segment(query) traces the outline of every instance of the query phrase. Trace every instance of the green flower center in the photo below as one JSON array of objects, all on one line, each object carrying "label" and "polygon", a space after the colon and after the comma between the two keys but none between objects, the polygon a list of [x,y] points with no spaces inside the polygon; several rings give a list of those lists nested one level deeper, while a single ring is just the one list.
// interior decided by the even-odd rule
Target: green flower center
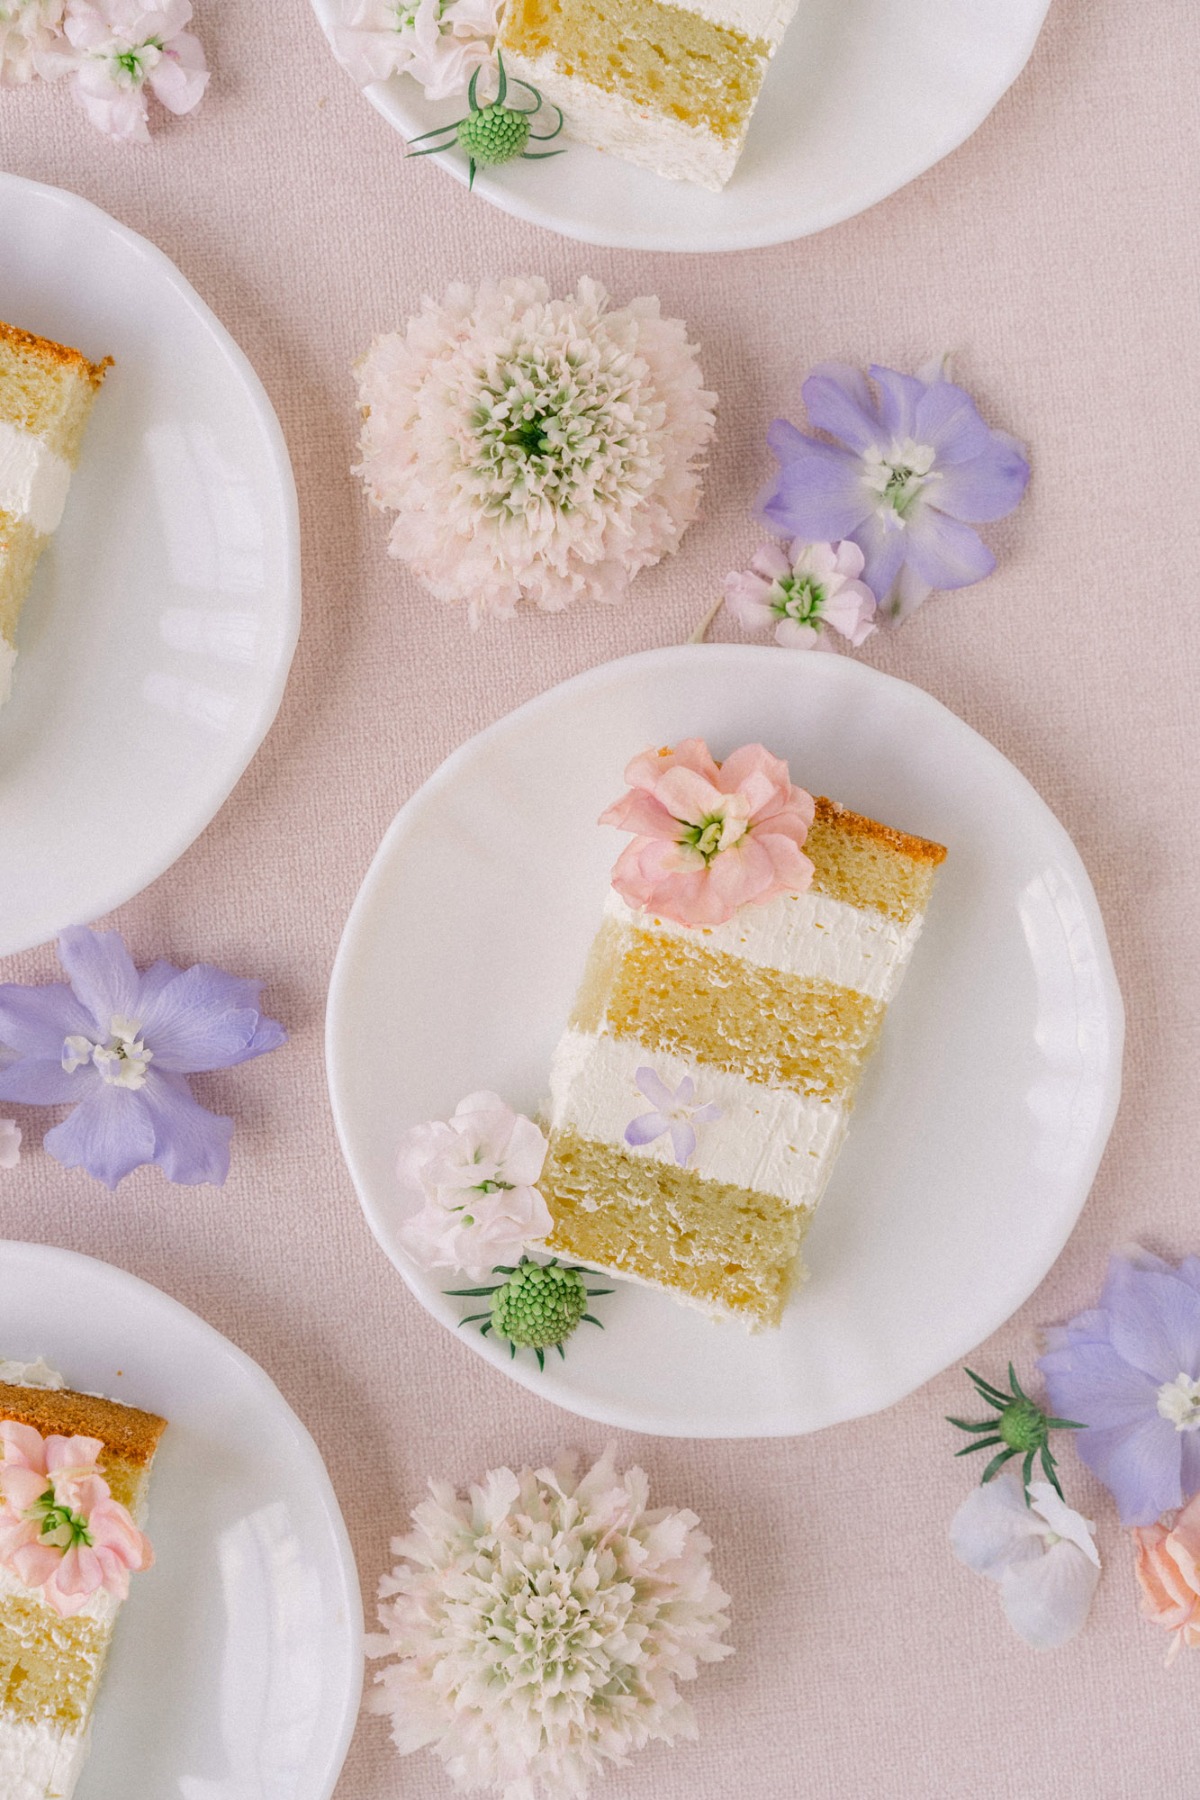
[{"label": "green flower center", "polygon": [[528,114],[493,103],[467,115],[457,126],[458,141],[463,149],[479,165],[496,166],[509,162],[522,154],[528,142],[531,126]]},{"label": "green flower center", "polygon": [[559,1345],[574,1332],[587,1310],[588,1297],[583,1276],[577,1269],[523,1262],[493,1294],[491,1304],[491,1321],[496,1333],[515,1345],[540,1349]]},{"label": "green flower center", "polygon": [[1046,1415],[1030,1401],[1022,1398],[1006,1407],[998,1419],[997,1430],[1004,1443],[1011,1449],[1021,1453],[1036,1451],[1049,1441]]},{"label": "green flower center", "polygon": [[80,1544],[91,1546],[93,1541],[84,1517],[57,1501],[52,1486],[28,1510],[25,1517],[39,1526],[39,1536],[42,1542],[56,1547],[65,1552]]},{"label": "green flower center", "polygon": [[937,454],[932,447],[907,439],[902,443],[892,445],[886,454],[875,447],[864,456],[866,485],[879,495],[883,506],[901,521],[906,519],[918,497],[930,481],[937,479],[933,466]]},{"label": "green flower center", "polygon": [[773,612],[781,618],[787,618],[804,625],[814,625],[820,617],[827,598],[827,589],[812,576],[792,574],[775,579],[769,603]]}]

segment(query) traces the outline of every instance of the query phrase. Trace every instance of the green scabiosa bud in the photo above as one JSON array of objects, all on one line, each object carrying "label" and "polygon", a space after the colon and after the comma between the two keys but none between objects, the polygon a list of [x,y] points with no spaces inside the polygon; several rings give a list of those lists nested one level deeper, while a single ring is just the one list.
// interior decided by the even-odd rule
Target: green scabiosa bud
[{"label": "green scabiosa bud", "polygon": [[588,1289],[585,1280],[586,1271],[552,1261],[544,1266],[525,1256],[515,1268],[498,1265],[492,1272],[506,1279],[491,1286],[445,1292],[454,1296],[490,1297],[490,1311],[465,1317],[460,1324],[480,1322],[482,1335],[492,1332],[509,1343],[513,1358],[519,1346],[533,1349],[543,1369],[546,1349],[555,1348],[565,1357],[564,1344],[582,1321],[601,1327],[601,1322],[587,1311],[589,1299],[612,1293],[612,1289]]}]

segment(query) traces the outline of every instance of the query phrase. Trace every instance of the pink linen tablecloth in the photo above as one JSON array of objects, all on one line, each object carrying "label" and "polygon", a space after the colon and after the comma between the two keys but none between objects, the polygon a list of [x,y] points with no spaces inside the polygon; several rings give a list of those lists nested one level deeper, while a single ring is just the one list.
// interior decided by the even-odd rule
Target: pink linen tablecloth
[{"label": "pink linen tablecloth", "polygon": [[[403,166],[399,141],[334,64],[305,0],[197,0],[214,88],[196,116],[160,125],[150,149],[116,147],[94,135],[61,89],[0,95],[0,165],[81,193],[162,246],[244,346],[280,412],[301,490],[305,624],[287,698],[266,745],[218,819],[170,872],[115,917],[138,959],[204,960],[267,978],[270,1008],[293,1032],[288,1050],[202,1084],[209,1103],[238,1115],[233,1170],[225,1189],[177,1189],[147,1170],[110,1193],[40,1153],[41,1119],[24,1112],[28,1154],[0,1183],[4,1234],[71,1246],[131,1269],[195,1309],[263,1364],[317,1437],[347,1517],[368,1595],[430,1473],[465,1482],[495,1462],[539,1461],[567,1443],[594,1453],[609,1436],[508,1383],[423,1315],[370,1236],[336,1146],[321,1064],[324,993],[342,925],[369,858],[396,808],[457,744],[560,678],[625,652],[681,640],[758,539],[746,503],[769,465],[762,434],[817,358],[911,366],[947,346],[989,418],[1031,442],[1035,474],[1024,506],[991,535],[1002,562],[985,587],[932,601],[904,630],[872,639],[865,659],[927,688],[999,746],[1033,782],[1073,835],[1099,892],[1130,1017],[1124,1104],[1093,1195],[1064,1255],[1030,1303],[978,1355],[987,1371],[1030,1364],[1039,1327],[1092,1300],[1110,1247],[1137,1238],[1169,1256],[1200,1248],[1200,1116],[1196,702],[1200,684],[1200,437],[1196,422],[1200,14],[1187,0],[1058,2],[1026,73],[973,140],[930,174],[864,216],[809,241],[750,254],[702,259],[596,251],[514,223],[426,164]],[[644,1463],[659,1499],[694,1506],[713,1536],[739,1653],[696,1684],[700,1742],[648,1753],[600,1790],[619,1800],[1193,1800],[1200,1793],[1199,1658],[1162,1669],[1166,1637],[1138,1618],[1130,1556],[1107,1498],[1064,1448],[1072,1500],[1098,1519],[1106,1570],[1087,1632],[1065,1651],[1038,1656],[1008,1633],[993,1589],[952,1561],[945,1526],[972,1480],[942,1415],[966,1400],[954,1370],[884,1415],[793,1442],[697,1443],[619,1436],[620,1457]],[[559,287],[591,272],[622,299],[650,291],[691,324],[722,405],[703,518],[676,559],[641,579],[627,608],[527,617],[472,634],[384,556],[384,527],[349,474],[356,429],[349,365],[375,332],[401,324],[425,292],[490,272],[542,272]],[[360,1724],[337,1800],[446,1800],[451,1784],[429,1754],[398,1760],[378,1719]],[[55,957],[49,948],[0,963],[0,980],[49,978]]]}]

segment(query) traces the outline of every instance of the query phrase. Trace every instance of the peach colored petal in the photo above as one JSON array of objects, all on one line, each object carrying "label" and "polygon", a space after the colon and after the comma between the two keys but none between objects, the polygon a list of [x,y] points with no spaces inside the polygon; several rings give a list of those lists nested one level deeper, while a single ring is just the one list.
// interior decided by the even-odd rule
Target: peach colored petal
[{"label": "peach colored petal", "polygon": [[4,1467],[23,1466],[46,1474],[46,1442],[34,1428],[10,1420],[0,1423],[0,1440],[4,1447]]}]

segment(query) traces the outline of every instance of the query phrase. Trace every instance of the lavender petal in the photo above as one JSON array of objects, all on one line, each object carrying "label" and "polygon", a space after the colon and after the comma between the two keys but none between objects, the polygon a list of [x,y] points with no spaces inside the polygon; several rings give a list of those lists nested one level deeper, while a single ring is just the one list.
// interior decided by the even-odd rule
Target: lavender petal
[{"label": "lavender petal", "polygon": [[75,926],[61,933],[58,946],[60,960],[79,1000],[92,1016],[95,1028],[107,1036],[113,1016],[136,1018],[140,991],[140,978],[121,937],[117,932],[99,933]]},{"label": "lavender petal", "polygon": [[242,981],[202,963],[175,977],[156,993],[140,1017],[142,1035],[153,1051],[156,1067],[165,1072],[188,1073],[230,1067],[278,1046],[286,1037],[276,1022],[262,1019],[256,1005],[245,1005],[247,999],[257,1000],[259,984]]},{"label": "lavender petal", "polygon": [[686,1167],[695,1152],[697,1140],[695,1131],[690,1123],[680,1120],[675,1120],[670,1123],[669,1129],[676,1162],[681,1167]]},{"label": "lavender petal", "polygon": [[1175,1379],[1180,1373],[1200,1377],[1200,1293],[1176,1276],[1138,1268],[1116,1258],[1105,1290],[1110,1338],[1115,1353],[1159,1384]]},{"label": "lavender petal", "polygon": [[874,594],[881,608],[885,608],[904,563],[908,545],[905,530],[898,522],[891,523],[878,512],[873,512],[849,534],[863,553],[865,559],[861,579]]},{"label": "lavender petal", "polygon": [[42,1146],[66,1168],[80,1167],[112,1189],[132,1170],[150,1161],[154,1153],[154,1128],[142,1097],[144,1090],[135,1091],[98,1081],[69,1117],[45,1135]]},{"label": "lavender petal", "polygon": [[926,506],[913,508],[907,523],[907,561],[920,577],[936,589],[955,589],[971,585],[989,575],[995,569],[995,557],[970,527]]},{"label": "lavender petal", "polygon": [[939,467],[939,479],[931,483],[925,493],[929,505],[957,519],[976,523],[997,520],[1012,512],[1023,495],[1029,479],[1029,463],[1019,451],[994,436],[981,454],[954,467]]},{"label": "lavender petal", "polygon": [[0,1070],[0,1100],[15,1102],[19,1104],[48,1105],[80,1101],[86,1094],[90,1081],[98,1078],[94,1068],[81,1069],[69,1074],[63,1069],[60,1058],[26,1057]]},{"label": "lavender petal", "polygon": [[860,454],[876,446],[883,434],[867,381],[861,371],[848,364],[828,362],[816,366],[803,385],[802,392],[810,423],[815,427],[827,432]]},{"label": "lavender petal", "polygon": [[1037,1365],[1045,1379],[1052,1412],[1093,1429],[1130,1428],[1155,1413],[1158,1384],[1126,1361],[1107,1343],[1088,1342],[1052,1350],[1041,1357]]},{"label": "lavender petal", "polygon": [[635,1081],[639,1090],[652,1106],[662,1112],[670,1111],[675,1102],[676,1097],[673,1091],[652,1067],[642,1066],[635,1072]]},{"label": "lavender petal", "polygon": [[953,467],[979,457],[987,450],[991,434],[969,394],[957,385],[943,381],[928,387],[915,405],[913,434],[916,441],[933,449],[937,468]]},{"label": "lavender petal", "polygon": [[627,1126],[624,1134],[625,1140],[630,1146],[638,1147],[655,1141],[670,1129],[669,1121],[661,1112],[653,1111],[635,1117]]},{"label": "lavender petal", "polygon": [[873,364],[868,372],[879,388],[879,410],[886,434],[890,439],[903,441],[914,436],[917,405],[926,391],[926,384],[916,377]]},{"label": "lavender petal", "polygon": [[37,986],[0,985],[0,1044],[23,1055],[58,1059],[63,1041],[68,1035],[95,1035],[95,1021],[66,983],[51,983]]},{"label": "lavender petal", "polygon": [[196,1101],[183,1077],[173,1074],[156,1076],[152,1070],[142,1093],[154,1130],[153,1159],[170,1181],[185,1185],[210,1184],[222,1186],[228,1174],[234,1119],[211,1113]]},{"label": "lavender petal", "polygon": [[[763,522],[779,535],[801,538],[806,541],[833,541],[847,537],[872,511],[875,498],[865,486],[861,461],[846,450],[803,437],[784,421],[776,421],[768,433],[768,441],[782,463],[779,475],[758,506]],[[781,434],[779,427],[787,425],[787,436]]]},{"label": "lavender petal", "polygon": [[1104,1431],[1091,1430],[1072,1434],[1081,1459],[1109,1489],[1116,1500],[1123,1526],[1152,1524],[1163,1512],[1182,1505],[1180,1433],[1167,1421],[1153,1415],[1134,1427],[1111,1427]]}]

